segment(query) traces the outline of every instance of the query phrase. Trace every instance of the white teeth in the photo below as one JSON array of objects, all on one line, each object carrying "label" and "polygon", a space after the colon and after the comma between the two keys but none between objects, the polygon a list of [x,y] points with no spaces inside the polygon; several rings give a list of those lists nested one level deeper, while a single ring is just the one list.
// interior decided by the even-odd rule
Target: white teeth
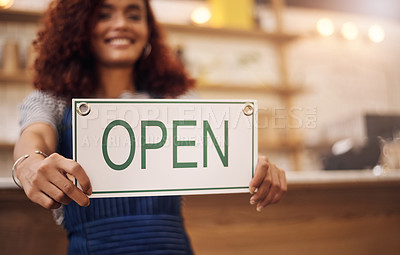
[{"label": "white teeth", "polygon": [[111,45],[127,45],[131,43],[132,42],[128,39],[124,38],[117,38],[115,39],[111,39],[110,42]]}]

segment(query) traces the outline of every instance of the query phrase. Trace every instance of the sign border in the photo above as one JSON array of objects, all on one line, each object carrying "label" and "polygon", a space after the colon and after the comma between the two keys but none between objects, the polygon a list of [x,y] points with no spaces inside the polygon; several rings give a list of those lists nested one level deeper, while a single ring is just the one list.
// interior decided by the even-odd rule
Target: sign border
[{"label": "sign border", "polygon": [[[77,134],[77,116],[76,111],[78,103],[100,103],[98,104],[107,103],[128,103],[132,104],[147,103],[155,104],[159,103],[170,104],[241,104],[250,103],[257,104],[257,100],[237,100],[233,101],[229,100],[218,100],[214,101],[210,100],[195,100],[177,99],[175,100],[165,99],[100,99],[72,99],[72,114],[73,122],[72,120],[73,128],[72,126],[73,138],[73,160],[77,162]],[[239,187],[224,187],[202,188],[193,188],[171,189],[163,189],[141,190],[122,190],[100,191],[93,191],[92,194],[105,194],[128,193],[146,193],[169,192],[190,191],[213,190],[227,190],[248,189],[250,186],[243,186]],[[254,178],[255,170],[255,153],[254,149],[255,143],[255,115],[259,113],[256,110],[252,116],[252,178]],[[74,182],[77,187],[78,184],[76,178]]]}]

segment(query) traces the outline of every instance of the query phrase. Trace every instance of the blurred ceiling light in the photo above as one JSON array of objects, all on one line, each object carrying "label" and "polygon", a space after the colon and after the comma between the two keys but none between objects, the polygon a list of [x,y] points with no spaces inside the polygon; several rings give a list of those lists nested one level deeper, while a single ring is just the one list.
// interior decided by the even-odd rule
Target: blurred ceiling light
[{"label": "blurred ceiling light", "polygon": [[325,37],[327,37],[331,36],[334,32],[335,29],[334,26],[333,22],[330,19],[326,18],[322,18],[318,20],[317,25],[317,30],[319,34]]},{"label": "blurred ceiling light", "polygon": [[343,24],[342,29],[341,31],[344,38],[348,40],[353,40],[357,38],[358,34],[358,30],[356,25],[352,22],[347,22]]},{"label": "blurred ceiling light", "polygon": [[368,33],[369,37],[372,42],[379,43],[383,41],[385,36],[385,34],[383,28],[377,25],[374,25],[370,27]]},{"label": "blurred ceiling light", "polygon": [[198,7],[193,11],[191,15],[191,19],[194,23],[199,24],[203,24],[209,21],[211,17],[211,13],[209,9],[206,7]]},{"label": "blurred ceiling light", "polygon": [[7,9],[11,7],[13,5],[14,1],[15,0],[0,0],[0,9]]}]

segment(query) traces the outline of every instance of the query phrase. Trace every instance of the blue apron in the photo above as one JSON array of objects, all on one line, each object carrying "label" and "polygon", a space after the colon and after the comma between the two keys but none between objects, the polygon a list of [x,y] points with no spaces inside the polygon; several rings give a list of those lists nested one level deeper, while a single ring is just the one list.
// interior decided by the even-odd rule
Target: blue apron
[{"label": "blue apron", "polygon": [[[70,205],[63,206],[65,223],[65,227],[68,233],[69,243],[68,254],[141,254],[145,255],[170,254],[193,254],[188,236],[185,231],[181,211],[181,196],[161,196],[159,197],[134,197],[112,198],[98,198],[90,199],[90,206],[82,207],[73,201]],[[67,107],[63,118],[58,152],[65,157],[72,158],[72,112],[71,107]]]}]

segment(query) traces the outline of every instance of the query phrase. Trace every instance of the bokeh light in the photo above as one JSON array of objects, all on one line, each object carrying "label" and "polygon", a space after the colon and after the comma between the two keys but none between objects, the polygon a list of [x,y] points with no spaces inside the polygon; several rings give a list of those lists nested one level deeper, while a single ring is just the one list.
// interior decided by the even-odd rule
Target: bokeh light
[{"label": "bokeh light", "polygon": [[203,24],[209,21],[211,17],[211,13],[209,9],[206,7],[198,7],[192,12],[191,17],[192,21],[197,24]]},{"label": "bokeh light", "polygon": [[14,1],[15,0],[0,0],[0,9],[7,9],[11,7],[13,5]]},{"label": "bokeh light", "polygon": [[352,22],[347,22],[343,24],[342,29],[342,34],[345,39],[350,40],[355,40],[358,36],[358,29],[356,25]]},{"label": "bokeh light", "polygon": [[383,41],[385,37],[385,33],[382,27],[381,27],[377,25],[374,25],[369,28],[368,35],[371,41],[377,43],[379,43]]},{"label": "bokeh light", "polygon": [[317,23],[317,30],[319,34],[325,37],[329,37],[330,36],[334,33],[335,29],[333,22],[330,19],[326,18],[321,18]]}]

